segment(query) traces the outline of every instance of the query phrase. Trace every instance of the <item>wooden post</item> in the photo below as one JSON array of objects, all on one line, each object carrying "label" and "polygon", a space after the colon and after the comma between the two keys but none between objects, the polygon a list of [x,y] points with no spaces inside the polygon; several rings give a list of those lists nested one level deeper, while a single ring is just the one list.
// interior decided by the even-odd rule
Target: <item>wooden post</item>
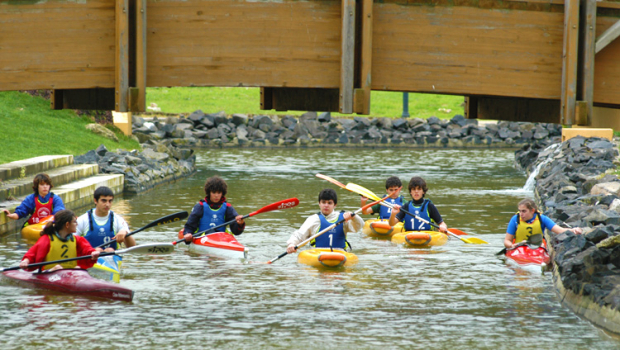
[{"label": "wooden post", "polygon": [[372,26],[373,20],[373,0],[362,0],[361,32],[360,83],[360,89],[355,89],[355,113],[368,115],[370,112],[371,85],[372,49],[372,40],[373,30]]},{"label": "wooden post", "polygon": [[129,64],[128,60],[129,56],[129,30],[128,15],[129,9],[128,4],[128,0],[116,0],[116,8],[115,12],[116,22],[116,39],[115,76],[115,111],[120,112],[128,112],[129,71]]},{"label": "wooden post", "polygon": [[580,33],[580,42],[579,49],[580,61],[578,71],[578,87],[577,96],[578,100],[575,123],[579,125],[591,125],[591,120],[593,113],[593,100],[595,57],[596,25],[596,0],[581,0]]},{"label": "wooden post", "polygon": [[138,90],[137,100],[134,112],[144,112],[146,109],[146,87],[147,65],[147,11],[147,0],[136,0],[136,86]]},{"label": "wooden post", "polygon": [[568,125],[574,124],[575,120],[575,110],[577,86],[577,73],[578,55],[579,33],[579,0],[565,0],[564,17],[563,63],[562,72],[561,101],[561,105],[562,123]]},{"label": "wooden post", "polygon": [[341,65],[340,80],[339,103],[339,108],[341,113],[353,113],[353,95],[354,73],[355,43],[355,0],[342,0],[342,11],[341,16],[342,20],[341,35]]},{"label": "wooden post", "polygon": [[465,118],[470,119],[478,119],[478,97],[474,96],[465,96],[465,106],[464,110]]}]

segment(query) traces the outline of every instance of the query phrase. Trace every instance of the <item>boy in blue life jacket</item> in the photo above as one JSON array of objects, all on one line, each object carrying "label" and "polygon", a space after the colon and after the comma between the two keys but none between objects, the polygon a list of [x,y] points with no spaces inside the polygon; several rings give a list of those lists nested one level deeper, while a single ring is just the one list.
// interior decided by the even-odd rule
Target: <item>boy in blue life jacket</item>
[{"label": "boy in blue life jacket", "polygon": [[[423,198],[428,190],[426,182],[422,177],[412,177],[409,183],[408,188],[412,200],[406,203],[402,206],[405,210],[420,217],[428,222],[433,222],[437,224],[441,232],[447,233],[447,225],[443,220],[436,207],[429,199]],[[432,229],[430,224],[404,213],[400,210],[401,206],[395,205],[390,215],[389,224],[392,226],[399,222],[404,222],[404,231],[429,231]]]},{"label": "boy in blue life jacket", "polygon": [[[404,198],[401,194],[402,187],[402,183],[399,178],[395,176],[390,176],[386,181],[385,185],[388,198],[385,202],[394,205],[396,204],[402,206],[404,202]],[[379,219],[388,220],[390,217],[392,209],[388,207],[377,204],[363,211],[363,214],[371,215],[372,214],[379,213]],[[363,207],[367,203],[368,198],[361,196],[361,203],[360,207]]]},{"label": "boy in blue life jacket", "polygon": [[337,212],[334,210],[337,204],[337,193],[332,189],[324,189],[319,194],[318,200],[320,209],[319,213],[309,216],[302,225],[299,230],[295,231],[287,241],[287,253],[293,253],[298,244],[330,226],[336,222],[345,219],[344,223],[325,233],[316,238],[314,245],[317,248],[330,248],[345,249],[347,244],[346,239],[346,233],[357,232],[363,227],[364,223],[363,219],[358,215],[353,216],[351,212]]},{"label": "boy in blue life jacket", "polygon": [[507,229],[504,242],[504,246],[508,249],[512,249],[518,244],[524,241],[529,241],[537,244],[538,242],[542,243],[542,237],[545,229],[557,234],[567,231],[571,231],[576,234],[582,234],[582,228],[565,229],[558,225],[546,216],[537,211],[537,207],[534,201],[530,199],[524,199],[519,202],[518,207],[518,213],[512,216]]},{"label": "boy in blue life jacket", "polygon": [[36,175],[33,181],[33,187],[34,194],[28,195],[20,205],[16,208],[14,213],[11,214],[9,210],[3,209],[4,212],[8,218],[15,220],[31,215],[24,225],[25,226],[39,223],[39,221],[60,211],[65,209],[64,203],[60,197],[49,191],[53,188],[52,179],[47,174],[41,173]]},{"label": "boy in blue life jacket", "polygon": [[75,235],[84,237],[94,247],[115,239],[117,241],[104,248],[106,252],[110,252],[118,249],[118,244],[123,243],[128,247],[136,246],[133,236],[125,237],[129,232],[129,228],[127,223],[123,218],[112,211],[111,208],[114,197],[114,193],[109,187],[101,186],[96,189],[93,195],[94,199],[95,208],[89,210],[77,219],[77,230]]},{"label": "boy in blue life jacket", "polygon": [[[218,226],[234,219],[237,220],[230,225],[230,231],[235,235],[239,235],[243,233],[245,226],[243,215],[239,215],[230,203],[226,202],[227,186],[226,182],[221,178],[216,176],[207,179],[204,188],[206,197],[194,206],[184,227],[184,239],[187,244],[193,242],[193,233],[209,230],[209,228]],[[217,231],[225,232],[225,227],[223,227]],[[212,233],[208,231],[205,233]]]}]

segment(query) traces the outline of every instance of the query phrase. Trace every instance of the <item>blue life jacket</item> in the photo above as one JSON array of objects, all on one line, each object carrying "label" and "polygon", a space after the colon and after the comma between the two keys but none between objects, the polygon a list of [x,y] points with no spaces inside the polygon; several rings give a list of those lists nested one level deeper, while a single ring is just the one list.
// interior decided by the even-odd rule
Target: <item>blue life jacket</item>
[{"label": "blue life jacket", "polygon": [[[380,219],[389,219],[392,211],[392,208],[387,207],[382,205],[380,205],[380,209],[379,216]],[[384,201],[387,203],[393,204],[397,204],[400,206],[404,205],[403,204],[403,198],[404,197],[400,196],[398,198],[394,199],[390,198]]]},{"label": "blue life jacket", "polygon": [[[315,239],[315,243],[314,245],[318,248],[336,248],[345,249],[346,245],[346,239],[344,231],[344,225],[340,224],[331,230],[326,232]],[[321,223],[319,230],[319,232],[327,228],[332,225],[336,222],[344,219],[343,215],[345,211],[341,211],[338,216],[337,220],[333,222],[329,222],[326,218],[322,213],[318,213]]]},{"label": "blue life jacket", "polygon": [[[91,246],[95,247],[108,242],[115,236],[114,227],[114,213],[110,211],[108,219],[104,225],[100,226],[97,223],[94,219],[93,214],[93,208],[87,212],[89,219],[89,230],[84,237],[87,239]],[[117,250],[117,243],[115,242],[111,244],[108,246]]]},{"label": "blue life jacket", "polygon": [[[203,207],[203,215],[201,219],[199,225],[197,232],[201,232],[220,225],[225,222],[225,215],[227,207],[227,203],[225,202],[216,210],[211,209],[209,205],[205,200],[200,202]],[[222,228],[221,232],[224,232],[226,228]]]},{"label": "blue life jacket", "polygon": [[[406,214],[404,220],[404,225],[405,231],[427,231],[431,230],[431,225],[415,218],[415,217]],[[409,204],[406,210],[430,222],[432,222],[428,212],[428,205],[431,201],[425,198],[423,202],[420,206],[414,206],[412,200]]]}]

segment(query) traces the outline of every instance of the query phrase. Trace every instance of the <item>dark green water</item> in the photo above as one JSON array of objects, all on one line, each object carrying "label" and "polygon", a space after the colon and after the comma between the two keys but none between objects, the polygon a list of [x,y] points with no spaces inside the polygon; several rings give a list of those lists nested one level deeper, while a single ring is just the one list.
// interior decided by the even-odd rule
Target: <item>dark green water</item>
[{"label": "dark green water", "polygon": [[[135,291],[134,303],[89,299],[23,288],[4,280],[0,282],[0,337],[3,349],[116,348],[190,349],[211,348],[244,349],[392,348],[425,349],[618,349],[619,343],[561,305],[552,285],[551,276],[511,267],[494,254],[500,250],[507,223],[520,198],[533,196],[531,192],[521,190],[527,178],[513,167],[513,152],[504,150],[345,150],[335,149],[247,150],[234,149],[198,151],[199,171],[192,177],[134,197],[119,198],[112,209],[124,215],[134,230],[159,217],[182,210],[188,210],[202,197],[205,178],[219,173],[230,184],[228,198],[240,214],[247,214],[273,202],[294,196],[301,200],[297,208],[257,215],[248,219],[246,232],[237,239],[249,248],[249,261],[231,260],[191,254],[184,245],[169,256],[126,256],[121,284]],[[408,249],[358,234],[349,236],[360,263],[345,271],[321,271],[298,264],[295,256],[286,256],[272,265],[260,264],[284,252],[286,239],[309,215],[318,212],[317,195],[321,189],[334,186],[313,176],[320,172],[346,183],[351,181],[381,194],[386,177],[397,174],[405,183],[414,175],[425,177],[430,187],[428,195],[435,203],[449,226],[478,235],[490,245],[469,245],[455,239],[434,250]],[[1,266],[15,266],[28,246],[15,235],[7,238],[0,244]],[[181,224],[154,228],[136,235],[138,243],[174,241]],[[359,207],[359,196],[339,189],[338,208],[353,210]]]}]

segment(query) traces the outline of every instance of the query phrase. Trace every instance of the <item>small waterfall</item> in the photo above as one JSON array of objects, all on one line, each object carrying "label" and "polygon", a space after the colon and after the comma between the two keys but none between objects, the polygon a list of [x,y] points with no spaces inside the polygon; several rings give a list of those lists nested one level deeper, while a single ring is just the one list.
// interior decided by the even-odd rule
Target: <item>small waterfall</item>
[{"label": "small waterfall", "polygon": [[522,191],[534,191],[536,180],[541,168],[555,158],[553,156],[556,150],[562,143],[556,143],[550,145],[541,152],[539,154],[539,159],[541,159],[541,156],[546,158],[544,161],[540,162],[530,174],[525,184],[522,189]]}]

